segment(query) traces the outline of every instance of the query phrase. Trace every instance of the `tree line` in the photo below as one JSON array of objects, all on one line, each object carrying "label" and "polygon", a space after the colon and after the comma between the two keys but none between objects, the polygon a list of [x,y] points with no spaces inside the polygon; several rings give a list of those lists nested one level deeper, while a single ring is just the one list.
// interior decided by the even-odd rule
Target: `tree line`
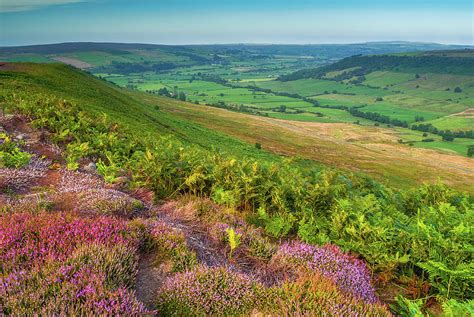
[{"label": "tree line", "polygon": [[409,69],[422,69],[430,72],[441,73],[447,73],[458,72],[468,75],[474,75],[474,58],[453,57],[441,56],[407,56],[385,55],[366,56],[360,55],[356,55],[341,60],[332,64],[313,69],[303,69],[290,74],[280,76],[278,80],[283,81],[290,81],[311,78],[321,79],[329,72],[341,71],[353,68],[354,70],[346,71],[334,78],[340,79],[347,79],[356,76],[363,76],[371,72],[379,70],[396,69],[402,68]]}]

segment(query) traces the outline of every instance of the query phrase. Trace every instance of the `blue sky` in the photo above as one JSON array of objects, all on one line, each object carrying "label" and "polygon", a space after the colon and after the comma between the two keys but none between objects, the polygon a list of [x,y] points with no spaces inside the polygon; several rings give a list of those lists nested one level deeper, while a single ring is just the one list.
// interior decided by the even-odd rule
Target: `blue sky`
[{"label": "blue sky", "polygon": [[398,40],[466,44],[474,44],[474,25],[473,0],[402,0],[398,1],[376,0],[284,0],[84,0],[0,0],[0,45],[4,46],[79,41],[92,41],[179,44],[220,43],[352,43],[356,42]]}]

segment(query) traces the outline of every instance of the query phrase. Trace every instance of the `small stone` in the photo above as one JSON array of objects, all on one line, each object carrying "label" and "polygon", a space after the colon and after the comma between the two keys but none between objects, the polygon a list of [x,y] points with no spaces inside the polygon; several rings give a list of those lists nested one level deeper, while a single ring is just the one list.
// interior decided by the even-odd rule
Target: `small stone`
[{"label": "small stone", "polygon": [[24,140],[28,137],[24,134],[19,134],[15,137],[19,140]]},{"label": "small stone", "polygon": [[95,163],[94,162],[90,162],[90,163],[85,166],[84,165],[84,170],[87,172],[93,173],[95,172],[97,168]]}]

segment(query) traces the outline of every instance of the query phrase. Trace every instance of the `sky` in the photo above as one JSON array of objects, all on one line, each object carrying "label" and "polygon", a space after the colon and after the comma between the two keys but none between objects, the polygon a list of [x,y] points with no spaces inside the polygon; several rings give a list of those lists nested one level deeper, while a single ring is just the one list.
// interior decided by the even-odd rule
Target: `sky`
[{"label": "sky", "polygon": [[292,44],[350,43],[377,41],[413,41],[452,44],[474,44],[474,0],[330,0],[135,0],[0,0],[0,46],[10,46],[82,41],[169,44],[261,43]]}]

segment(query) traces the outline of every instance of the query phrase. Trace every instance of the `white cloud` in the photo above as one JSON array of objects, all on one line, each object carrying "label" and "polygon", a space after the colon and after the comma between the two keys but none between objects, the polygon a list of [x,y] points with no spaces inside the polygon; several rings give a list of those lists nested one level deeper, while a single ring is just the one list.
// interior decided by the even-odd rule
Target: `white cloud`
[{"label": "white cloud", "polygon": [[9,12],[28,11],[37,9],[43,7],[57,5],[83,2],[86,0],[0,0],[0,13],[5,12]]}]

